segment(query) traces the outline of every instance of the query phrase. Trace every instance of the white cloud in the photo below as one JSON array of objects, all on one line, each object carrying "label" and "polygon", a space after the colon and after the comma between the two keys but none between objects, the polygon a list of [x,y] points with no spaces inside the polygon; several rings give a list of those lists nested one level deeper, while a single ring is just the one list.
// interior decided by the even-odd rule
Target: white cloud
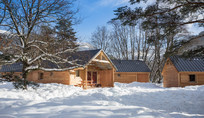
[{"label": "white cloud", "polygon": [[198,27],[197,25],[193,24],[190,24],[186,25],[187,30],[193,35],[198,35],[200,32],[204,31],[204,28],[202,27]]},{"label": "white cloud", "polygon": [[130,0],[101,0],[97,3],[101,6],[110,6],[108,5],[114,6],[118,6],[127,4],[129,1]]}]

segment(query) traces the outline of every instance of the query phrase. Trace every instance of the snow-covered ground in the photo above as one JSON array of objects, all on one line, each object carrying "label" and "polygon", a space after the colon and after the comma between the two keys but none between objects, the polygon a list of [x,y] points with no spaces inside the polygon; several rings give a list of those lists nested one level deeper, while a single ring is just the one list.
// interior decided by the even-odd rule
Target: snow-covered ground
[{"label": "snow-covered ground", "polygon": [[158,118],[161,117],[165,118],[174,117],[180,118],[187,117],[204,117],[204,86],[191,86],[183,88],[163,88],[150,83],[136,83],[127,84],[115,83],[115,88],[99,88],[95,89],[83,90],[77,87],[58,84],[42,84],[36,91],[30,88],[26,91],[18,90],[14,90],[11,83],[0,83],[0,118],[27,118],[31,117],[38,118],[71,118],[78,117],[80,118],[85,117],[89,118],[90,117],[96,118],[97,117],[121,118],[128,117],[150,118],[154,117]]}]

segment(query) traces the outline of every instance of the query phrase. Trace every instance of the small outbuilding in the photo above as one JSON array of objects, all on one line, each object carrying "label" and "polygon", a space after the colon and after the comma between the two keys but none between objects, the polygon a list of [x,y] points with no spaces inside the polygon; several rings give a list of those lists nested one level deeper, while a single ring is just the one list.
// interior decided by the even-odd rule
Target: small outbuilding
[{"label": "small outbuilding", "polygon": [[183,87],[191,85],[203,85],[204,83],[204,59],[202,58],[194,58],[190,59],[182,58],[181,56],[175,55],[177,56],[172,56],[167,59],[162,72],[163,80],[163,86],[166,87]]},{"label": "small outbuilding", "polygon": [[149,82],[150,80],[150,70],[144,61],[136,60],[112,60],[112,61],[117,68],[117,71],[115,72],[114,79],[115,82],[127,83],[136,82]]}]

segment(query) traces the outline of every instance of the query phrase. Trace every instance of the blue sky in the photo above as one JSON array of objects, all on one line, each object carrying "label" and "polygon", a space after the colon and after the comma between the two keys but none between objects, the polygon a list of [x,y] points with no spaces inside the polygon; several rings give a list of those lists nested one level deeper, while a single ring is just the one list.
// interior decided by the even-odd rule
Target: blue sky
[{"label": "blue sky", "polygon": [[91,36],[91,33],[95,30],[97,26],[100,26],[107,25],[107,22],[114,18],[114,14],[113,10],[115,10],[119,7],[122,6],[127,5],[129,0],[78,0],[77,2],[79,9],[80,10],[78,16],[79,14],[82,18],[82,22],[79,25],[75,26],[75,29],[80,40],[81,40],[84,42],[88,42]]},{"label": "blue sky", "polygon": [[[80,10],[78,15],[81,17],[82,17],[82,22],[76,26],[74,27],[77,33],[77,38],[78,36],[79,41],[85,42],[89,42],[89,41],[91,37],[91,33],[94,32],[97,26],[101,26],[105,25],[108,26],[107,22],[114,18],[114,14],[113,10],[116,10],[117,8],[122,6],[129,5],[129,0],[79,0],[75,3],[78,5],[79,10]],[[199,32],[204,31],[204,28],[198,28],[191,24],[186,27],[193,33],[191,34],[197,35]],[[147,3],[148,4],[150,4],[154,2],[154,0],[152,0]],[[142,6],[145,6],[145,4],[142,4]]]}]

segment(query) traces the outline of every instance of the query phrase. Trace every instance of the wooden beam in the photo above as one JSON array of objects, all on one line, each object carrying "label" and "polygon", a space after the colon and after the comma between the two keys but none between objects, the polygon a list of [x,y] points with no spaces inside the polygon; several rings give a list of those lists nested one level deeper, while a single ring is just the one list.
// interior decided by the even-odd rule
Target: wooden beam
[{"label": "wooden beam", "polygon": [[114,73],[118,73],[131,74],[137,74],[135,73],[140,74],[149,74],[151,72],[116,72]]},{"label": "wooden beam", "polygon": [[85,69],[85,89],[87,89],[87,71],[88,65]]},{"label": "wooden beam", "polygon": [[180,72],[178,73],[185,74],[204,74],[204,72]]},{"label": "wooden beam", "polygon": [[148,75],[148,80],[150,83],[150,72]]},{"label": "wooden beam", "polygon": [[[91,85],[93,84],[93,71],[89,71],[91,72]],[[91,86],[91,87],[92,87],[93,86]]]},{"label": "wooden beam", "polygon": [[102,53],[100,53],[100,60],[102,60]]},{"label": "wooden beam", "polygon": [[85,68],[82,67],[78,67],[80,68],[75,68],[72,70],[83,70]]},{"label": "wooden beam", "polygon": [[113,77],[112,82],[113,80],[113,88],[114,86],[114,76],[115,70],[116,69],[112,68],[113,74],[112,72],[113,76],[111,77]]},{"label": "wooden beam", "polygon": [[111,63],[109,61],[105,60],[93,59],[92,61],[96,62],[105,63]]},{"label": "wooden beam", "polygon": [[99,84],[98,74],[98,70],[96,71],[97,73],[97,84]]},{"label": "wooden beam", "polygon": [[68,71],[69,76],[69,80],[68,81],[70,86],[71,82],[71,77],[70,79],[71,75],[70,71]]}]

